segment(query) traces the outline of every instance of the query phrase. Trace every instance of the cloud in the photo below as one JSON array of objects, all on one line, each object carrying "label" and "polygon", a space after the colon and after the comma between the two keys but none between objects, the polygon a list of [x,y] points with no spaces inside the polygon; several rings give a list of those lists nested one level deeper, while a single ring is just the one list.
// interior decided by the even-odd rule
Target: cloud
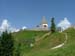
[{"label": "cloud", "polygon": [[10,30],[10,32],[14,33],[12,32],[17,32],[21,30],[16,28],[11,27]]},{"label": "cloud", "polygon": [[2,32],[6,30],[9,32],[17,32],[21,30],[16,28],[15,28],[11,26],[7,19],[4,19],[2,22],[1,26],[0,27],[0,32]]},{"label": "cloud", "polygon": [[4,19],[2,22],[0,29],[2,31],[4,31],[10,27],[10,22],[9,24],[8,20]]},{"label": "cloud", "polygon": [[69,22],[67,18],[63,18],[65,19],[61,21],[57,26],[57,27],[61,27],[62,31],[66,30],[67,28],[71,27],[71,23]]},{"label": "cloud", "polygon": [[22,30],[27,29],[27,28],[28,27],[24,26],[23,25]]}]

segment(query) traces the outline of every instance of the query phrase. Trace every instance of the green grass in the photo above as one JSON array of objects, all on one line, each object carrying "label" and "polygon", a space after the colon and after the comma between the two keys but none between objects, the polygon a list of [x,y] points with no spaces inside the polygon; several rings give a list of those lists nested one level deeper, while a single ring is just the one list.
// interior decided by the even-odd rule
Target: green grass
[{"label": "green grass", "polygon": [[66,32],[68,36],[68,40],[66,44],[61,48],[54,50],[51,51],[51,54],[50,52],[48,56],[75,56],[75,29],[71,28],[65,31]]},{"label": "green grass", "polygon": [[48,32],[49,31],[44,32],[46,31],[35,31],[23,30],[25,31],[20,31],[16,33],[13,33],[13,38],[14,36],[15,40],[19,41],[23,41],[23,40],[36,38],[37,36],[40,37],[44,34]]},{"label": "green grass", "polygon": [[[25,47],[27,46],[23,43],[25,42],[21,42],[22,39],[22,41],[28,39],[29,39],[33,41],[32,39],[34,38],[34,39],[38,37],[36,36],[40,36],[37,38],[40,38],[49,31],[21,31],[17,33],[14,33],[13,35],[16,41],[18,41],[18,44],[20,41],[21,44],[21,56],[75,56],[75,29],[71,28],[69,29],[68,29],[65,31],[61,33],[55,32],[57,33],[51,34],[49,35],[44,38],[38,42],[37,43],[36,45],[35,43],[37,42],[34,41],[35,46],[34,44],[34,47],[31,48],[28,44],[28,47]],[[64,33],[67,33],[68,37],[67,43],[64,43],[66,44],[62,47],[57,49],[51,50],[51,48],[64,42],[65,41],[65,37]],[[16,46],[17,48],[17,45]]]},{"label": "green grass", "polygon": [[25,31],[20,31],[16,33],[14,33],[12,34],[14,38],[15,42],[15,47],[17,48],[18,43],[21,43],[21,53],[25,53],[24,52],[26,53],[28,52],[33,48],[30,47],[30,43],[34,43],[35,39],[35,38],[39,37],[38,38],[42,36],[43,35],[49,31],[35,31],[23,30]]},{"label": "green grass", "polygon": [[63,43],[65,38],[64,39],[64,34],[60,33],[56,33],[58,32],[55,33],[48,36],[44,39],[42,39],[39,43],[38,41],[37,45],[35,45],[33,49],[24,55],[29,56],[47,56],[47,55],[50,51],[51,48],[62,43]]}]

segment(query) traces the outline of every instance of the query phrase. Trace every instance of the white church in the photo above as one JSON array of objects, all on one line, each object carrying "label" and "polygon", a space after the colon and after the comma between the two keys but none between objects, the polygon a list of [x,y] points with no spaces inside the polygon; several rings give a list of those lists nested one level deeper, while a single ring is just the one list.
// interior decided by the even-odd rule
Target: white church
[{"label": "white church", "polygon": [[33,29],[36,30],[50,30],[48,28],[48,26],[49,28],[48,23],[44,15],[42,18],[42,22],[41,20],[40,24],[39,24]]}]

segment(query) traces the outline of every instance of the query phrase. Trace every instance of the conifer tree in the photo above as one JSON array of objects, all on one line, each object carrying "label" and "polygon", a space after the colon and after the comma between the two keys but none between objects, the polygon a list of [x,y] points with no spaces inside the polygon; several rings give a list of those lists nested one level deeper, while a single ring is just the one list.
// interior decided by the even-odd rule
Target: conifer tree
[{"label": "conifer tree", "polygon": [[9,33],[6,31],[2,33],[1,38],[1,48],[2,46],[1,50],[1,54],[0,52],[1,56],[13,56],[14,46],[14,41],[12,37],[11,33]]},{"label": "conifer tree", "polygon": [[51,28],[50,29],[53,34],[56,30],[56,26],[54,21],[54,17],[52,17],[51,22]]},{"label": "conifer tree", "polygon": [[1,39],[1,35],[0,37],[0,55],[2,56],[2,50]]}]

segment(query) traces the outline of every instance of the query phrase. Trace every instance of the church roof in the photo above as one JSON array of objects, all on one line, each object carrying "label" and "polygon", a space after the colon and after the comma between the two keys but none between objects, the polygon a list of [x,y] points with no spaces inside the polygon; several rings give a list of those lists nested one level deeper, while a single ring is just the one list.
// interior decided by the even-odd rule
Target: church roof
[{"label": "church roof", "polygon": [[43,15],[41,24],[47,24],[47,22],[45,16],[44,17]]}]

